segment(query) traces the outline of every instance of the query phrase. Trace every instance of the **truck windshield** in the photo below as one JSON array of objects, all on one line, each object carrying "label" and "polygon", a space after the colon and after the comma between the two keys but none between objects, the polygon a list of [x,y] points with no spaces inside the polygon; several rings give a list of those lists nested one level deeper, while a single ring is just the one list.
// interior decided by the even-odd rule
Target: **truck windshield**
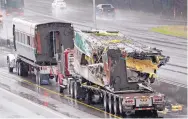
[{"label": "truck windshield", "polygon": [[112,6],[110,5],[102,5],[102,8],[112,8]]}]

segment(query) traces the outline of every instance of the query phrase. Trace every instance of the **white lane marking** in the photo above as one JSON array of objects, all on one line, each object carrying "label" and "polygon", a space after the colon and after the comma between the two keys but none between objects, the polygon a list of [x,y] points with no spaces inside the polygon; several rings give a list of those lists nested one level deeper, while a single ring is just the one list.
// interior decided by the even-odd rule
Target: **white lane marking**
[{"label": "white lane marking", "polygon": [[5,92],[17,98],[21,98],[20,99],[25,101],[29,103],[38,107],[38,108],[42,108],[41,109],[51,113],[59,117],[60,118],[70,118],[64,115],[61,115],[47,108],[45,108],[45,107],[32,102],[33,101],[30,101],[24,98],[10,92],[1,88],[0,89],[0,90]]}]

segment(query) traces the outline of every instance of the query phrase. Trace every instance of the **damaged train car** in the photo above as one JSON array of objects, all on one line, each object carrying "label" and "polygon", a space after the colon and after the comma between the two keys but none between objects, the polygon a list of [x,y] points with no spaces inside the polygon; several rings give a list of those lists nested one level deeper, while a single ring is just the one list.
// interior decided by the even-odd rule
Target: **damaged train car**
[{"label": "damaged train car", "polygon": [[[155,48],[152,48],[144,45],[132,39],[126,37],[122,34],[118,32],[106,31],[102,31],[98,30],[100,31],[81,31],[76,32],[75,37],[75,48],[81,50],[82,55],[81,55],[80,59],[75,57],[75,61],[77,59],[81,60],[81,64],[88,65],[93,65],[100,66],[100,68],[95,70],[96,71],[93,70],[94,75],[96,78],[103,79],[102,73],[103,75],[106,70],[106,75],[107,73],[108,75],[107,70],[113,69],[113,65],[117,64],[114,60],[108,60],[108,56],[113,54],[113,51],[108,50],[111,49],[120,49],[121,53],[124,57],[124,61],[126,62],[127,72],[129,82],[134,82],[145,81],[148,83],[152,83],[155,81],[156,75],[157,70],[163,65],[164,65],[169,61],[169,57],[164,57],[166,56],[162,55],[162,51]],[[111,67],[107,67],[106,63],[104,62],[109,63],[109,61],[111,62]],[[111,78],[107,76],[106,76],[105,78]],[[107,54],[110,53],[109,55]]]}]

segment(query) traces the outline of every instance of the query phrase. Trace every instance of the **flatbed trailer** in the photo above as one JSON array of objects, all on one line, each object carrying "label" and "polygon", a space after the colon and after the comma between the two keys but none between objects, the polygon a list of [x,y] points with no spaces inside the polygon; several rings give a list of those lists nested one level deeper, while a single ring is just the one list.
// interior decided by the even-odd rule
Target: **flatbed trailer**
[{"label": "flatbed trailer", "polygon": [[[136,112],[143,111],[151,111],[157,117],[157,111],[163,111],[165,108],[165,95],[155,91],[150,86],[147,81],[133,81],[128,79],[128,69],[126,63],[122,54],[119,50],[113,47],[108,49],[106,56],[110,59],[114,60],[110,62],[115,62],[114,69],[110,71],[110,77],[119,77],[119,79],[110,79],[110,81],[105,83],[104,76],[103,81],[97,76],[105,72],[100,72],[105,66],[104,60],[101,60],[102,62],[87,64],[83,58],[83,54],[89,56],[89,53],[83,52],[82,50],[89,51],[88,46],[85,46],[85,48],[78,47],[77,45],[84,47],[82,43],[84,42],[90,44],[86,41],[80,42],[77,41],[83,38],[75,36],[74,43],[74,49],[65,49],[64,54],[62,61],[62,70],[59,71],[61,72],[58,76],[59,89],[60,93],[66,93],[65,90],[73,98],[83,100],[88,104],[92,104],[96,103],[96,97],[97,99],[97,103],[103,104],[105,111],[115,114],[120,115],[129,115]],[[85,38],[95,44],[94,39],[90,39],[86,35]],[[80,31],[75,31],[75,34],[80,33]],[[105,55],[104,51],[102,55]],[[97,48],[97,42],[96,45]]]},{"label": "flatbed trailer", "polygon": [[[113,91],[110,89],[106,87],[98,85],[86,79],[80,75],[73,71],[74,63],[74,50],[67,49],[64,54],[65,54],[64,64],[67,65],[66,66],[64,70],[65,72],[64,74],[58,75],[61,77],[58,77],[59,89],[60,93],[67,93],[73,98],[84,101],[88,104],[96,104],[94,103],[100,104],[104,106],[104,110],[110,113],[122,116],[123,115],[128,115],[133,114],[140,111],[150,111],[152,112],[154,116],[158,116],[157,111],[163,111],[165,108],[165,95],[157,92],[150,88],[141,84],[137,84],[141,87],[145,87],[142,89],[129,90],[119,91]],[[96,100],[97,97],[97,102]]]}]

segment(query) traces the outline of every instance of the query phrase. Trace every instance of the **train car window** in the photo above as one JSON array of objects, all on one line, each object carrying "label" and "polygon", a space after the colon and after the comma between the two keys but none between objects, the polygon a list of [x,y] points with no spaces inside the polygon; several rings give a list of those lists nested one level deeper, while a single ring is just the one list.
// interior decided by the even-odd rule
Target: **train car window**
[{"label": "train car window", "polygon": [[18,33],[18,41],[21,42],[21,36],[20,32],[16,32]]},{"label": "train car window", "polygon": [[33,48],[34,46],[34,37],[30,37],[30,43]]},{"label": "train car window", "polygon": [[24,33],[22,37],[23,37],[23,43],[26,44],[26,35]]},{"label": "train car window", "polygon": [[22,34],[23,39],[23,43],[26,44],[25,37],[27,36],[24,34]]},{"label": "train car window", "polygon": [[24,39],[24,34],[22,32],[22,43],[24,43],[25,37]]},{"label": "train car window", "polygon": [[27,36],[27,45],[28,45],[32,44],[30,42],[30,36]]},{"label": "train car window", "polygon": [[18,34],[18,32],[15,32],[15,37],[16,41],[19,41]]},{"label": "train car window", "polygon": [[23,36],[22,38],[23,34],[21,32],[20,35],[20,42],[23,43]]}]

